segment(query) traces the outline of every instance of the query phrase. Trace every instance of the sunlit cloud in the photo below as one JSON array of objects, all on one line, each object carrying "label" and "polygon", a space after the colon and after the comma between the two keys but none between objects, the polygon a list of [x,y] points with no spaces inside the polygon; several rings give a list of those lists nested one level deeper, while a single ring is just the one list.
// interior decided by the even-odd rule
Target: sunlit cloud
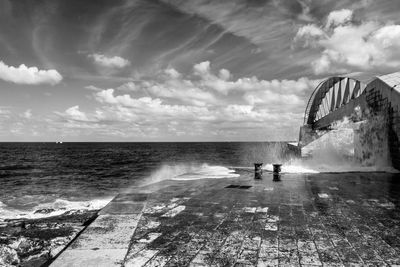
[{"label": "sunlit cloud", "polygon": [[40,70],[36,67],[28,67],[22,63],[19,67],[8,66],[2,61],[0,61],[0,79],[5,81],[14,83],[19,84],[29,84],[33,85],[42,84],[47,84],[54,85],[60,82],[63,78],[58,71],[53,69],[47,70]]},{"label": "sunlit cloud", "polygon": [[93,92],[93,98],[101,105],[91,112],[85,113],[80,110],[78,106],[74,106],[61,113],[57,113],[72,124],[74,128],[87,129],[90,122],[96,125],[92,130],[101,124],[106,129],[115,130],[116,124],[121,129],[127,129],[134,125],[140,128],[142,133],[149,133],[156,137],[167,133],[171,134],[179,132],[179,135],[190,136],[207,132],[221,135],[228,128],[231,135],[234,131],[239,135],[242,130],[255,129],[261,129],[275,125],[283,125],[282,121],[299,124],[302,118],[306,93],[316,85],[318,81],[301,78],[297,80],[261,80],[256,77],[249,77],[234,78],[228,69],[213,70],[212,62],[206,61],[194,65],[191,74],[185,75],[172,68],[167,68],[150,79],[130,82],[121,85],[116,88],[103,89],[93,86],[89,86]]},{"label": "sunlit cloud", "polygon": [[400,48],[400,25],[396,24],[385,24],[374,21],[369,21],[353,22],[353,13],[351,10],[343,9],[336,11],[332,11],[327,17],[326,24],[321,26],[314,24],[304,26],[299,29],[295,38],[295,42],[299,42],[304,41],[304,46],[319,49],[323,49],[321,55],[311,63],[313,69],[316,74],[322,74],[339,73],[359,71],[368,71],[385,72],[396,71],[400,66],[400,53],[398,52]]},{"label": "sunlit cloud", "polygon": [[115,68],[120,69],[130,65],[130,61],[121,57],[117,56],[113,56],[109,57],[101,54],[95,54],[97,53],[93,54],[90,54],[88,57],[93,59],[94,63],[99,66],[109,68]]}]

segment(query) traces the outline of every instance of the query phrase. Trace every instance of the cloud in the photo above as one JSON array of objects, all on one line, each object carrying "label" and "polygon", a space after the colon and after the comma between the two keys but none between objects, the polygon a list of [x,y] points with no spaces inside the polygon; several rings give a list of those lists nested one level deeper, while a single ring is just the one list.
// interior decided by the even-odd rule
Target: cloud
[{"label": "cloud", "polygon": [[310,80],[304,77],[297,80],[281,80],[263,81],[259,81],[258,84],[254,84],[254,88],[257,90],[252,90],[244,94],[244,98],[246,102],[252,105],[258,104],[267,106],[271,109],[277,110],[285,108],[293,110],[293,108],[296,110],[300,110],[304,108],[304,100],[308,95],[311,89],[316,87],[319,81],[317,80]]},{"label": "cloud", "polygon": [[304,47],[312,46],[316,46],[313,44],[316,44],[318,40],[319,40],[326,37],[326,33],[319,27],[318,26],[313,24],[309,24],[304,26],[299,29],[295,37],[295,42],[305,41],[304,42]]},{"label": "cloud", "polygon": [[86,86],[83,88],[93,91],[101,91],[102,89],[93,85],[88,85],[90,86]]},{"label": "cloud", "polygon": [[78,105],[66,109],[64,112],[54,112],[58,115],[66,120],[70,121],[74,121],[87,122],[91,121],[85,113],[81,111],[80,110]]},{"label": "cloud", "polygon": [[[132,134],[149,138],[156,136],[181,136],[187,138],[191,136],[215,136],[227,134],[231,136],[240,136],[245,131],[255,131],[262,129],[281,126],[285,129],[301,124],[304,108],[310,92],[317,85],[317,81],[301,78],[297,80],[260,80],[256,76],[236,78],[226,69],[214,70],[211,62],[205,61],[194,65],[191,74],[185,75],[170,67],[151,77],[144,80],[132,81],[115,88],[101,89],[92,93],[99,105],[94,112],[82,114],[77,105],[63,112],[64,118],[73,119],[77,121],[91,121],[98,125],[104,125],[104,129],[119,129],[118,134],[123,129],[131,131],[131,127],[136,127]],[[78,124],[83,128],[87,128],[88,124]],[[286,133],[281,134],[287,138]],[[76,123],[72,126],[77,127]]]},{"label": "cloud", "polygon": [[30,119],[32,117],[32,113],[31,109],[29,109],[25,111],[21,116],[26,119]]},{"label": "cloud", "polygon": [[59,83],[63,78],[58,71],[53,69],[47,70],[40,70],[36,67],[28,67],[22,63],[19,67],[8,66],[2,61],[0,61],[0,79],[5,81],[14,83],[19,84],[28,84],[32,85],[43,84],[47,84],[54,85]]},{"label": "cloud", "polygon": [[100,54],[95,54],[90,54],[88,57],[93,59],[94,63],[99,66],[109,68],[113,68],[120,69],[130,65],[130,61],[121,57],[117,56],[110,57]]},{"label": "cloud", "polygon": [[151,119],[153,115],[160,118],[171,117],[176,117],[182,119],[199,119],[206,118],[211,115],[207,108],[191,106],[178,105],[174,105],[164,104],[161,99],[157,98],[146,97],[134,98],[127,94],[121,95],[114,95],[114,89],[106,89],[96,94],[96,98],[100,103],[104,103],[114,105],[122,108],[129,108],[131,113],[132,112],[137,115],[144,115]]},{"label": "cloud", "polygon": [[132,92],[140,90],[139,89],[138,87],[134,82],[130,81],[132,82],[128,82],[118,87],[117,90],[126,91],[132,91]]},{"label": "cloud", "polygon": [[350,72],[363,71],[372,71],[382,73],[393,71],[397,71],[400,66],[400,25],[394,24],[383,24],[376,21],[362,21],[357,23],[353,21],[353,14],[351,10],[343,9],[344,10],[334,11],[329,14],[324,28],[314,24],[304,26],[299,29],[294,40],[296,42],[305,41],[304,46],[319,49],[323,48],[320,56],[311,63],[311,65],[315,74],[326,74]]},{"label": "cloud", "polygon": [[9,117],[11,113],[9,109],[4,107],[1,107],[0,105],[0,119],[3,118],[9,118]]},{"label": "cloud", "polygon": [[336,27],[340,25],[343,25],[351,21],[353,16],[353,11],[348,9],[341,9],[343,10],[339,10],[330,12],[327,18],[326,24],[325,27],[326,28]]},{"label": "cloud", "polygon": [[266,80],[259,80],[256,76],[239,78],[235,80],[231,80],[231,75],[229,71],[225,69],[221,69],[218,76],[212,73],[210,69],[210,62],[206,61],[199,64],[194,65],[194,73],[201,78],[196,84],[199,88],[205,88],[223,95],[227,95],[234,92],[239,93],[243,93],[246,95],[250,93],[258,94],[260,91],[267,94],[282,94],[282,96],[293,94],[299,96],[303,96],[304,91],[315,86],[315,81],[311,81],[306,78],[301,78],[297,81],[291,80],[277,80],[275,79],[270,81]]},{"label": "cloud", "polygon": [[308,21],[312,21],[313,17],[310,11],[312,7],[313,2],[309,0],[285,1],[243,1],[239,0],[219,1],[210,1],[188,0],[184,1],[178,0],[164,0],[162,1],[172,5],[178,9],[189,14],[193,14],[205,18],[215,24],[220,26],[228,32],[238,36],[243,37],[258,45],[269,46],[268,42],[275,41],[273,37],[277,35],[282,35],[282,29],[283,27],[290,31],[290,23],[282,23],[282,21],[297,20]]}]

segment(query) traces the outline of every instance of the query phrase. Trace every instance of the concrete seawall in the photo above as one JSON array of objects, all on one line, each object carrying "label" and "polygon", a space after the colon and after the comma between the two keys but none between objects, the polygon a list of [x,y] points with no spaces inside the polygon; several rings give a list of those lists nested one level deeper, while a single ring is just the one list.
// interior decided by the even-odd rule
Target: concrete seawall
[{"label": "concrete seawall", "polygon": [[207,179],[191,181],[167,181],[121,193],[102,210],[99,215],[59,257],[53,262],[52,266],[234,266],[300,266],[389,265],[400,264],[400,214],[399,210],[400,188],[395,182],[396,174],[375,173],[361,174],[283,174],[281,182],[273,182],[271,173],[264,173],[262,180],[255,180],[253,172],[241,170],[239,178],[221,179]]}]

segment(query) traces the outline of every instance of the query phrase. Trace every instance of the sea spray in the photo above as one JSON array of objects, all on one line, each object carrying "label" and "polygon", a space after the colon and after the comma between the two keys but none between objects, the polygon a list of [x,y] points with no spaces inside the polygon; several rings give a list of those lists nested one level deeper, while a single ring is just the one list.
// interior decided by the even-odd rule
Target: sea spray
[{"label": "sea spray", "polygon": [[206,164],[202,164],[186,163],[188,164],[166,165],[168,164],[163,165],[158,169],[152,173],[149,177],[145,178],[139,185],[140,186],[148,185],[166,180],[185,180],[208,179],[228,178],[240,176],[234,172],[236,171],[230,169],[223,166],[214,166]]},{"label": "sea spray", "polygon": [[103,199],[96,199],[85,201],[72,201],[64,199],[57,199],[52,202],[38,204],[33,207],[26,209],[17,208],[8,205],[4,203],[0,202],[0,221],[3,221],[7,219],[35,219],[61,215],[68,212],[81,211],[98,210],[104,207],[110,202],[112,198],[105,198]]},{"label": "sea spray", "polygon": [[[373,116],[364,115],[364,120],[354,122],[354,118],[350,119],[346,117],[342,120],[335,122],[329,131],[321,132],[319,138],[302,148],[302,158],[288,160],[284,164],[282,172],[299,173],[330,172],[372,172],[376,171],[395,172],[399,172],[391,166],[389,150],[387,121],[385,116],[377,114]],[[268,163],[265,167],[266,170],[272,170],[272,166]],[[359,119],[360,116],[355,112]]]},{"label": "sea spray", "polygon": [[255,162],[284,162],[289,160],[297,156],[296,151],[291,150],[290,145],[286,142],[261,142],[257,143],[250,144],[248,143],[244,143],[244,147],[242,151],[241,150],[238,156],[241,158],[241,161],[248,166],[252,166]]}]

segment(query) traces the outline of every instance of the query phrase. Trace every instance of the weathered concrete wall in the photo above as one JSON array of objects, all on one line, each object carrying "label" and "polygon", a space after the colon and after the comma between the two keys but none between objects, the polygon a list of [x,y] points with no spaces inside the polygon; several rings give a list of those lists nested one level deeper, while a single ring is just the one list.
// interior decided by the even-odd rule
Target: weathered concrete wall
[{"label": "weathered concrete wall", "polygon": [[361,96],[353,100],[317,121],[314,125],[305,125],[301,127],[299,141],[300,146],[304,146],[319,137],[317,130],[328,128],[333,122],[342,120],[345,117],[351,117],[356,107],[359,106],[362,114],[362,119],[373,119],[373,117],[378,117],[387,121],[382,125],[386,125],[387,129],[382,129],[383,134],[387,135],[388,148],[393,167],[400,170],[400,91],[390,86],[378,78],[369,83]]},{"label": "weathered concrete wall", "polygon": [[392,88],[378,78],[368,84],[365,90],[366,94],[366,101],[368,105],[369,110],[368,111],[372,113],[367,115],[372,116],[379,114],[385,120],[387,120],[388,134],[388,146],[390,151],[390,155],[393,167],[400,170],[400,115],[399,111],[400,101],[400,93],[396,89]]}]

